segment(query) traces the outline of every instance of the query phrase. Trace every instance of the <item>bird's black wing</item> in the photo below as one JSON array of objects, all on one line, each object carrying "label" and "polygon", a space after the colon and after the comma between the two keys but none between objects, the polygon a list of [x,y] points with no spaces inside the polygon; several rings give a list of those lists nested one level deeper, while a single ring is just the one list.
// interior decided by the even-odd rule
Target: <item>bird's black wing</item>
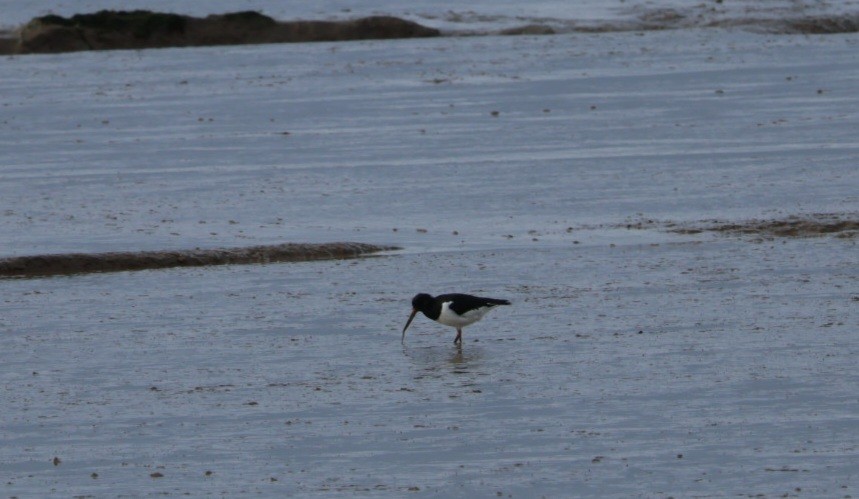
[{"label": "bird's black wing", "polygon": [[445,294],[437,297],[438,303],[451,302],[449,308],[458,315],[462,315],[468,311],[484,307],[493,307],[499,305],[510,305],[509,300],[479,297],[463,294]]}]

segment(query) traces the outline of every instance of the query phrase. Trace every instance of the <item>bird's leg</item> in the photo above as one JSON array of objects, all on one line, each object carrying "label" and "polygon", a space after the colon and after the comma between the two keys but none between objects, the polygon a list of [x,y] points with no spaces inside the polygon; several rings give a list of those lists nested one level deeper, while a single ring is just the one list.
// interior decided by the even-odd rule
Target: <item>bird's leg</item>
[{"label": "bird's leg", "polygon": [[457,335],[454,341],[455,344],[461,344],[462,340],[461,336],[462,334],[462,330],[459,328],[457,328]]}]

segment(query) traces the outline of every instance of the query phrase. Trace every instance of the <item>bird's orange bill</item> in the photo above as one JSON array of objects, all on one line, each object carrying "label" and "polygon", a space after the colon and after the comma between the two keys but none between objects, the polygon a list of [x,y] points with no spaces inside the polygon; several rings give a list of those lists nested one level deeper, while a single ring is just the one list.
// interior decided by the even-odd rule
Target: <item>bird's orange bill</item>
[{"label": "bird's orange bill", "polygon": [[404,328],[403,328],[401,341],[404,340],[405,333],[410,324],[414,318],[418,311],[417,309],[413,309],[406,324]]}]

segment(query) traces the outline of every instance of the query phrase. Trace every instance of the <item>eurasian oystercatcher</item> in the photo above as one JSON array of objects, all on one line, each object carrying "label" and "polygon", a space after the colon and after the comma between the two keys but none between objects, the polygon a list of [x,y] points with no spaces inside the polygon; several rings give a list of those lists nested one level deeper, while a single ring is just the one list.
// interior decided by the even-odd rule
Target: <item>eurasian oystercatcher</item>
[{"label": "eurasian oystercatcher", "polygon": [[421,292],[412,299],[413,310],[402,332],[402,341],[404,341],[405,333],[417,313],[421,312],[427,317],[442,324],[456,328],[458,334],[453,342],[461,344],[462,328],[479,320],[489,311],[497,305],[511,305],[509,300],[480,297],[464,294],[445,294],[435,297]]}]

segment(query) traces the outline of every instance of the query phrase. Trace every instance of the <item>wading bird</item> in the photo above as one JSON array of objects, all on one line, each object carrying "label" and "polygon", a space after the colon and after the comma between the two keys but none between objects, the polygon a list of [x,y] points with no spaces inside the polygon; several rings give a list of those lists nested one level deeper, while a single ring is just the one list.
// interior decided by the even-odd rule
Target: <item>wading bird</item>
[{"label": "wading bird", "polygon": [[435,297],[421,292],[412,299],[412,312],[402,332],[402,341],[404,341],[405,333],[417,313],[421,312],[427,317],[444,325],[456,328],[457,335],[453,343],[461,345],[462,337],[462,328],[480,320],[488,311],[499,305],[510,305],[509,300],[480,297],[464,294],[445,294]]}]

